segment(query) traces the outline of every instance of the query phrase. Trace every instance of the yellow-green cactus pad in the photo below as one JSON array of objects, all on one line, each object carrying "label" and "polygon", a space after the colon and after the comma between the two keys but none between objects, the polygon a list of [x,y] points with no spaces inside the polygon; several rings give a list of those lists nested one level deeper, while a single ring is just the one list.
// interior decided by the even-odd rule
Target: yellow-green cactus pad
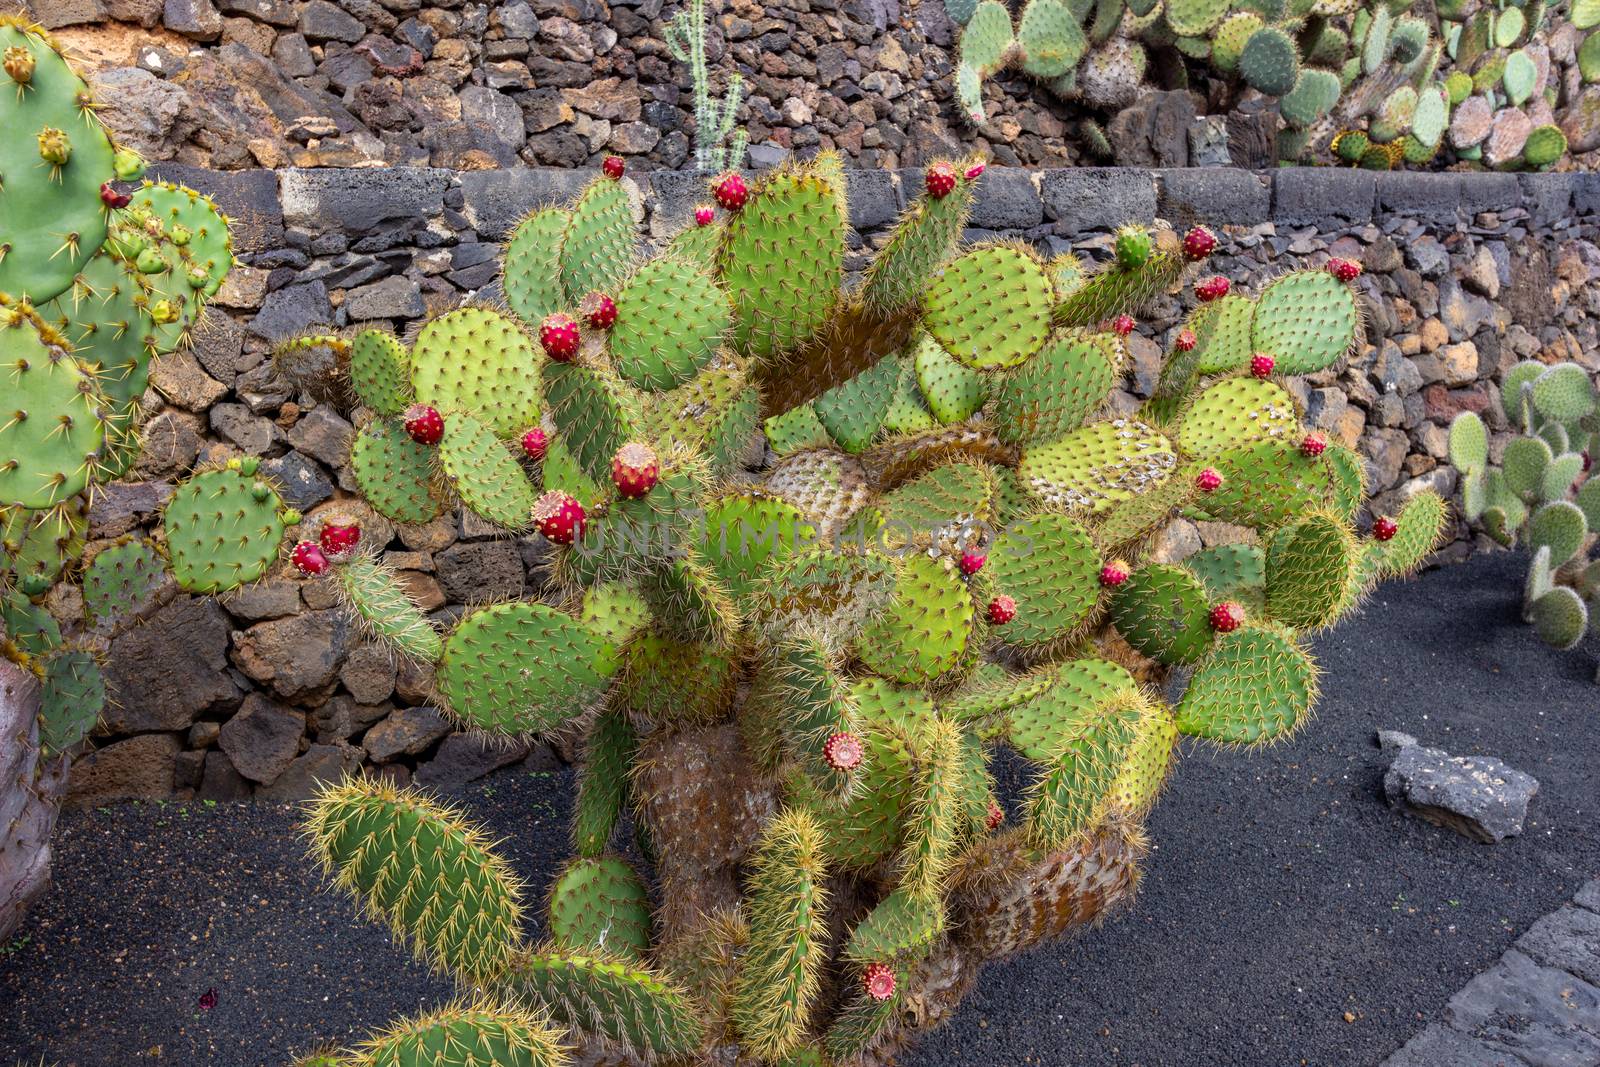
[{"label": "yellow-green cactus pad", "polygon": [[439,660],[442,650],[441,638],[392,568],[372,556],[359,555],[335,566],[333,572],[342,600],[387,647],[420,664],[431,664]]},{"label": "yellow-green cactus pad", "polygon": [[456,412],[470,413],[502,437],[512,437],[537,424],[540,411],[539,370],[530,339],[515,320],[492,309],[466,306],[428,321],[418,333],[411,354],[411,371],[416,400],[439,409],[447,417]]},{"label": "yellow-green cactus pad", "polygon": [[951,463],[937,467],[887,494],[879,503],[884,525],[883,538],[906,544],[918,538],[959,538],[964,531],[975,537],[997,522],[992,500],[995,489],[993,478],[985,467],[975,464]]},{"label": "yellow-green cactus pad", "polygon": [[922,684],[942,675],[960,663],[972,631],[976,608],[964,585],[947,563],[918,554],[899,560],[895,600],[861,632],[856,641],[856,652],[869,669],[887,678],[906,684]]},{"label": "yellow-green cactus pad", "polygon": [[1077,429],[1103,405],[1116,381],[1114,342],[1110,336],[1066,330],[1050,340],[1036,357],[1004,374],[996,387],[992,412],[995,431],[1007,443],[1026,447],[1055,440]]},{"label": "yellow-green cactus pad", "polygon": [[616,692],[622,703],[640,721],[656,725],[710,723],[727,714],[738,680],[738,666],[725,650],[705,641],[680,641],[665,633],[648,632],[637,635],[625,651],[624,668]]},{"label": "yellow-green cactus pad", "polygon": [[1111,619],[1117,630],[1136,650],[1163,663],[1176,664],[1194,662],[1210,647],[1212,635],[1209,623],[1210,602],[1205,588],[1194,575],[1180,566],[1157,564],[1138,568],[1128,581],[1117,589],[1111,601]]},{"label": "yellow-green cactus pad", "polygon": [[[863,870],[887,859],[900,843],[903,815],[912,798],[912,740],[904,727],[888,722],[875,722],[868,718],[865,730],[866,751],[860,773],[860,786],[842,806],[832,797],[817,792],[805,776],[797,773],[790,783],[790,802],[803,804],[812,811],[822,831],[828,864],[851,870]],[[864,713],[870,708],[870,692],[859,682],[854,686],[859,710]],[[880,679],[867,679],[873,685],[889,686]]]},{"label": "yellow-green cactus pad", "polygon": [[1121,417],[1083,427],[1053,442],[1025,449],[1017,469],[1018,481],[1028,493],[1052,509],[1097,513],[1154,488],[1172,475],[1178,459],[1169,440],[1146,423]]},{"label": "yellow-green cactus pad", "polygon": [[970,212],[976,182],[961,178],[951,193],[941,198],[920,194],[897,223],[888,242],[873,260],[861,287],[861,298],[869,305],[885,310],[900,309],[916,301],[938,268],[956,249]]},{"label": "yellow-green cactus pad", "polygon": [[360,401],[382,416],[394,416],[403,413],[412,400],[412,389],[410,379],[410,354],[398,339],[387,331],[368,329],[358,333],[351,343],[349,369],[351,385]]},{"label": "yellow-green cactus pad", "polygon": [[637,240],[632,204],[623,182],[599,176],[588,184],[569,213],[559,255],[560,278],[569,306],[576,306],[590,291],[613,295],[632,272]]},{"label": "yellow-green cactus pad", "polygon": [[737,600],[746,601],[752,596],[758,582],[791,554],[815,541],[816,529],[793,505],[774,497],[756,493],[730,494],[707,505],[705,513],[705,527],[702,554],[722,583]]},{"label": "yellow-green cactus pad", "polygon": [[536,327],[548,315],[562,308],[565,303],[561,280],[561,244],[570,216],[566,210],[547,208],[533,212],[519,222],[505,248],[503,265],[502,286],[508,303],[515,314],[525,323]]},{"label": "yellow-green cactus pad", "polygon": [[610,856],[591,859],[579,858],[572,860],[554,882],[549,903],[549,926],[551,935],[560,948],[573,951],[596,950],[641,959],[650,951],[650,903],[647,890],[636,871],[625,860]]},{"label": "yellow-green cactus pad", "polygon": [[1317,667],[1290,634],[1275,628],[1248,628],[1218,636],[1213,651],[1198,665],[1176,710],[1177,728],[1184,734],[1228,743],[1253,744],[1284,737],[1305,721],[1317,695]]},{"label": "yellow-green cactus pad", "polygon": [[297,1067],[334,1067],[358,1063],[366,1067],[476,1067],[485,1063],[503,1067],[563,1067],[570,1062],[563,1046],[564,1036],[536,1015],[490,1005],[463,1005],[446,1007],[414,1019],[403,1020],[366,1042],[359,1051],[359,1059],[350,1060],[319,1057],[297,1062]]},{"label": "yellow-green cactus pad", "polygon": [[549,731],[577,714],[597,698],[606,683],[600,669],[606,658],[603,639],[580,621],[541,603],[515,600],[468,613],[446,639],[436,675],[439,692],[454,715],[463,722],[497,734],[516,735]]},{"label": "yellow-green cactus pad", "polygon": [[617,318],[609,333],[609,346],[619,372],[627,381],[650,390],[669,390],[690,380],[710,361],[732,319],[727,296],[704,270],[682,259],[663,256],[641,267],[616,299]]},{"label": "yellow-green cactus pad", "polygon": [[525,529],[531,522],[531,512],[537,497],[534,487],[507,447],[487,425],[463,413],[455,412],[445,417],[445,431],[438,450],[440,463],[463,504],[480,517],[498,526],[512,530]]},{"label": "yellow-green cactus pad", "polygon": [[1183,414],[1178,434],[1178,445],[1188,456],[1205,457],[1259,440],[1272,439],[1299,441],[1299,422],[1292,397],[1279,386],[1269,381],[1242,377],[1226,379],[1212,385],[1199,395]]},{"label": "yellow-green cactus pad", "polygon": [[704,1039],[705,1027],[690,996],[664,975],[598,952],[581,953],[550,950],[516,955],[504,977],[510,988],[528,1001],[549,1011],[556,1022],[580,1033],[645,1055],[680,1056],[694,1052]]},{"label": "yellow-green cactus pad", "polygon": [[0,566],[0,585],[14,586],[27,596],[40,596],[46,593],[67,566],[82,555],[85,535],[88,525],[87,501],[80,495],[51,508],[35,510],[13,506],[0,508]]},{"label": "yellow-green cactus pad", "polygon": [[1056,514],[1043,514],[1012,524],[995,540],[983,572],[994,591],[1011,596],[1016,601],[1016,616],[998,632],[1007,643],[1020,646],[1040,645],[1067,636],[1089,616],[1099,596],[1098,574],[1102,564],[1099,553],[1086,531],[1071,518]]},{"label": "yellow-green cactus pad", "polygon": [[42,509],[65,501],[85,489],[94,472],[107,431],[108,407],[90,372],[59,343],[59,336],[32,313],[13,306],[0,309],[0,504]]},{"label": "yellow-green cactus pad", "polygon": [[1049,79],[1063,76],[1073,71],[1084,54],[1089,42],[1070,6],[1062,0],[1032,0],[1024,8],[1017,32],[1017,42],[1023,54],[1023,70],[1034,77]]},{"label": "yellow-green cactus pad", "polygon": [[1119,691],[1099,701],[1066,731],[1045,766],[1045,772],[1033,783],[1029,800],[1028,838],[1035,848],[1052,851],[1068,848],[1098,821],[1138,733],[1138,727],[1148,702],[1137,689]]},{"label": "yellow-green cactus pad", "polygon": [[846,958],[861,964],[915,959],[925,954],[945,930],[945,916],[939,901],[915,896],[900,887],[886,897],[854,928],[843,950]]},{"label": "yellow-green cactus pad", "polygon": [[1252,329],[1252,350],[1273,355],[1276,373],[1286,375],[1310,374],[1332,365],[1350,351],[1358,339],[1360,316],[1354,291],[1327,271],[1297,271],[1275,280],[1262,291],[1256,303]]},{"label": "yellow-green cactus pad", "polygon": [[777,700],[775,710],[781,723],[784,746],[793,761],[821,794],[838,797],[847,796],[861,769],[843,770],[831,766],[826,757],[828,742],[834,734],[845,733],[860,737],[862,730],[849,680],[843,674],[841,660],[821,637],[791,638],[775,649],[767,668],[771,673],[770,686]]},{"label": "yellow-green cactus pad", "polygon": [[115,256],[103,250],[87,262],[68,290],[40,309],[41,315],[61,332],[82,364],[92,370],[97,386],[116,410],[127,414],[118,422],[127,423],[133,414],[133,404],[142,396],[148,384],[150,363],[156,353],[155,325],[148,311],[153,299],[141,275]]},{"label": "yellow-green cactus pad", "polygon": [[987,382],[984,376],[955,360],[930,336],[923,335],[916,345],[913,359],[919,387],[929,409],[940,424],[949,424],[965,420],[980,408],[987,397]]},{"label": "yellow-green cactus pad", "polygon": [[1185,567],[1199,579],[1213,601],[1231,600],[1239,602],[1249,611],[1266,611],[1266,556],[1261,546],[1253,544],[1229,544],[1213,546],[1191,555],[1183,561]]},{"label": "yellow-green cactus pad", "polygon": [[1266,605],[1269,616],[1295,629],[1315,629],[1331,624],[1337,617],[1359,556],[1354,536],[1342,521],[1330,514],[1313,514],[1272,532],[1266,552]]},{"label": "yellow-green cactus pad", "polygon": [[601,486],[610,483],[612,456],[625,444],[640,440],[645,417],[639,400],[612,371],[605,367],[553,362],[545,368],[545,393],[559,434],[569,452],[586,475]]},{"label": "yellow-green cactus pad", "polygon": [[544,490],[558,489],[568,493],[588,508],[605,499],[610,485],[607,479],[605,489],[580,468],[563,438],[557,435],[548,442],[545,456],[541,464],[541,483]]},{"label": "yellow-green cactus pad", "polygon": [[1222,485],[1204,497],[1202,504],[1206,512],[1218,520],[1262,529],[1280,526],[1311,510],[1330,506],[1333,502],[1334,466],[1323,457],[1307,457],[1294,441],[1264,440],[1214,456],[1214,465],[1224,478]]},{"label": "yellow-green cactus pad", "polygon": [[128,210],[136,213],[142,211],[161,222],[163,231],[174,246],[180,250],[184,284],[195,292],[198,303],[216,295],[233,264],[232,239],[226,220],[211,198],[192,189],[167,182],[146,181],[133,194]]},{"label": "yellow-green cactus pad", "polygon": [[[1404,505],[1396,519],[1397,531],[1388,542],[1374,542],[1380,560],[1379,569],[1384,577],[1397,577],[1410,573],[1421,565],[1442,539],[1448,515],[1448,506],[1441,496],[1431,492],[1419,494]],[[1534,548],[1539,544],[1530,539]]]},{"label": "yellow-green cactus pad", "polygon": [[1152,805],[1171,767],[1175,745],[1179,734],[1174,717],[1168,708],[1151,701],[1145,707],[1135,731],[1135,738],[1127,750],[1123,765],[1107,796],[1108,802],[1131,814],[1141,815]]},{"label": "yellow-green cactus pad", "polygon": [[754,612],[774,636],[802,630],[844,636],[852,635],[894,597],[895,575],[892,560],[880,555],[842,552],[822,547],[812,547],[796,552],[779,564],[753,598]]},{"label": "yellow-green cactus pad", "polygon": [[637,735],[624,709],[612,706],[602,710],[586,739],[584,763],[580,767],[579,788],[573,816],[572,837],[577,854],[589,858],[597,858],[603,854],[612,836],[628,791],[628,774],[637,749]]},{"label": "yellow-green cactus pad", "polygon": [[1016,366],[1036,354],[1049,335],[1053,288],[1046,267],[1031,250],[1005,243],[974,248],[939,271],[923,295],[924,323],[929,333],[950,355],[967,366],[982,369]]},{"label": "yellow-green cactus pad", "polygon": [[881,426],[898,387],[899,365],[894,359],[883,359],[859,374],[819,395],[811,404],[818,419],[834,442],[848,452],[859,453],[867,447]]},{"label": "yellow-green cactus pad", "polygon": [[374,419],[366,424],[357,435],[351,451],[351,468],[363,498],[381,515],[402,524],[420,524],[430,521],[443,510],[443,502],[435,486],[436,477],[433,465],[433,449],[414,441],[399,423],[386,419]]},{"label": "yellow-green cactus pad", "polygon": [[261,578],[278,558],[285,529],[282,500],[267,481],[240,468],[225,467],[198,474],[178,487],[163,511],[167,548],[175,578],[182,589],[197,593],[218,593]]},{"label": "yellow-green cactus pad", "polygon": [[1122,667],[1104,660],[1090,658],[1071,661],[1035,675],[1039,683],[1031,687],[1039,690],[1009,708],[1005,717],[1005,735],[1008,741],[1028,758],[1041,763],[1048,763],[1069,739],[1076,728],[1111,696],[1137,687],[1132,676]]},{"label": "yellow-green cactus pad", "polygon": [[[1248,298],[1238,294],[1230,294],[1197,307],[1186,322],[1196,336],[1196,347],[1192,350],[1193,362],[1199,374],[1225,373],[1245,367],[1252,357],[1252,328],[1256,304]],[[1277,364],[1278,373],[1288,373]]]},{"label": "yellow-green cactus pad", "polygon": [[808,402],[765,420],[762,427],[770,446],[776,454],[782,456],[808,449],[829,446],[832,442],[829,433],[818,418],[813,404]]}]

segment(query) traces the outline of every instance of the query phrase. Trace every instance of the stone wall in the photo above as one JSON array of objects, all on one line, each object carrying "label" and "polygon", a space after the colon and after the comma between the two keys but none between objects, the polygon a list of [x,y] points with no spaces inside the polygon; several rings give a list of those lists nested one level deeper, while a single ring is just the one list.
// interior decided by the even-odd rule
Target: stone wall
[{"label": "stone wall", "polygon": [[[1368,342],[1345,364],[1296,385],[1309,422],[1363,451],[1382,512],[1424,486],[1452,494],[1456,476],[1442,465],[1450,417],[1462,409],[1482,411],[1504,431],[1487,384],[1520,359],[1571,360],[1599,369],[1600,175],[1384,174],[1337,170],[991,170],[982,179],[970,237],[1018,236],[1051,253],[1070,247],[1095,259],[1107,255],[1111,227],[1130,220],[1211,223],[1223,237],[1214,268],[1249,288],[1287,268],[1341,256],[1363,261]],[[241,257],[193,351],[161,360],[148,395],[147,450],[131,480],[111,486],[93,505],[91,538],[109,539],[152,524],[174,476],[195,463],[247,454],[261,457],[291,503],[311,515],[348,497],[351,423],[273,379],[269,343],[317,323],[385,322],[399,330],[470,297],[495,298],[499,242],[526,209],[570,196],[589,176],[575,171],[384,169],[213,172],[168,165],[163,174],[213,193],[236,221]],[[74,799],[84,805],[131,797],[295,798],[317,781],[366,761],[398,780],[450,786],[516,760],[550,761],[549,748],[481,747],[426,706],[427,677],[395,665],[344,621],[325,584],[302,582],[286,569],[220,600],[181,597],[116,643],[109,661],[114,710],[73,774]],[[365,526],[427,609],[448,620],[464,602],[535,592],[543,544],[537,535],[512,540],[472,521],[447,516],[420,528],[396,528],[373,518]],[[857,170],[850,175],[851,216],[864,248],[880,243],[921,173]],[[625,179],[653,241],[685,225],[704,188],[692,174],[655,172]],[[1132,340],[1133,366],[1117,402],[1130,409],[1149,393],[1188,295],[1161,299]],[[1201,531],[1180,520],[1166,534],[1172,552],[1199,547]],[[1460,528],[1443,558],[1460,558],[1472,547]],[[64,618],[78,610],[67,593],[51,605]]]}]

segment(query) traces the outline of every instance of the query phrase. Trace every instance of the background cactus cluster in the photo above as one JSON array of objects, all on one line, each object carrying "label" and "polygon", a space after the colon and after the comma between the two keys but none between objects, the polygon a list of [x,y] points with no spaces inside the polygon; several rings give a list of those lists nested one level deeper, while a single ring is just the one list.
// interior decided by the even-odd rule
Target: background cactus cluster
[{"label": "background cactus cluster", "polygon": [[1600,426],[1596,393],[1587,371],[1573,362],[1550,365],[1530,361],[1517,364],[1506,374],[1501,394],[1503,410],[1520,435],[1506,443],[1499,467],[1489,466],[1489,439],[1483,419],[1468,410],[1458,415],[1449,429],[1450,460],[1461,475],[1463,513],[1495,541],[1509,547],[1522,540],[1533,554],[1524,589],[1523,615],[1545,642],[1561,650],[1575,647],[1600,626],[1595,600],[1600,594],[1600,564],[1588,558],[1600,526],[1600,481],[1589,478],[1594,437]]},{"label": "background cactus cluster", "polygon": [[[1482,162],[1489,167],[1545,168],[1564,156],[1568,147],[1553,110],[1579,87],[1563,87],[1545,41],[1551,21],[1545,2],[1488,4],[1457,0],[1418,5],[1412,0],[1388,0],[1362,5],[1350,0],[1028,0],[1015,20],[1000,0],[947,0],[946,8],[962,29],[955,89],[960,108],[975,124],[984,121],[983,80],[1001,70],[1013,67],[1044,82],[1053,93],[1108,114],[1133,105],[1147,86],[1205,88],[1202,79],[1275,98],[1282,121],[1277,150],[1283,161],[1333,158],[1377,170],[1430,162],[1443,148],[1449,158]],[[1600,78],[1599,40],[1587,65]]]},{"label": "background cactus cluster", "polygon": [[[208,198],[166,182],[120,187],[142,176],[142,160],[113,146],[98,120],[90,93],[43,30],[13,16],[0,21],[5,85],[0,86],[0,122],[14,133],[0,149],[0,234],[0,545],[0,653],[40,681],[40,692],[22,697],[33,712],[19,730],[25,759],[0,787],[0,814],[10,816],[40,791],[36,782],[95,728],[106,697],[99,659],[114,632],[175,588],[211,594],[253,580],[277,561],[286,522],[298,521],[248,461],[201,473],[176,488],[166,508],[164,538],[118,540],[83,560],[90,501],[98,485],[124,474],[138,455],[140,404],[154,360],[185,345],[233,262],[227,222]],[[81,618],[58,620],[71,596],[46,602],[64,581],[81,591]],[[0,867],[0,883],[10,883],[15,852],[10,849]],[[0,929],[18,916],[0,913]]]},{"label": "background cactus cluster", "polygon": [[[282,347],[279,366],[304,386],[347,400],[360,427],[351,462],[363,497],[389,520],[418,523],[458,504],[511,535],[537,528],[553,545],[544,597],[479,605],[437,628],[354,525],[329,524],[292,554],[304,573],[321,575],[394,653],[433,667],[438,702],[462,724],[498,737],[569,731],[583,747],[570,859],[552,880],[541,941],[530,940],[525,888],[483,833],[437,799],[359,777],[327,788],[311,806],[309,837],[332,879],[471,995],[305,1064],[557,1064],[572,1044],[615,1063],[865,1064],[951,1012],[983,964],[1095,919],[1133,894],[1146,845],[1141,825],[1184,735],[1249,746],[1288,735],[1310,716],[1318,678],[1304,635],[1334,623],[1381,577],[1411,570],[1436,544],[1445,505],[1426,493],[1362,538],[1352,525],[1363,504],[1362,462],[1303,426],[1283,379],[1332,366],[1358,341],[1354,264],[1284,274],[1251,299],[1209,279],[1146,408],[1120,416],[1108,407],[1139,306],[1182,285],[1216,238],[1124,228],[1104,270],[1006,241],[959,248],[981,164],[937,162],[884,248],[850,284],[843,168],[829,155],[749,182],[724,173],[692,225],[642,261],[627,183],[613,164],[565,209],[539,209],[520,222],[504,250],[504,308],[476,304],[438,315],[406,341],[375,330],[305,338]],[[1235,525],[1237,538],[1175,564],[1151,558],[1152,537],[1179,513]],[[1028,764],[1033,784],[1008,812],[989,770],[996,757]]]}]

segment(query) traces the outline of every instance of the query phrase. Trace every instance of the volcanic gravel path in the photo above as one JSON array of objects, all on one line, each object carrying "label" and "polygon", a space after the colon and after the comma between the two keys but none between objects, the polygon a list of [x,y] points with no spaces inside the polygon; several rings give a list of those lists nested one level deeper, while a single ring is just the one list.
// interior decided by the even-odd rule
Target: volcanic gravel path
[{"label": "volcanic gravel path", "polygon": [[[1446,1001],[1531,926],[1600,874],[1600,695],[1586,654],[1551,652],[1516,617],[1522,560],[1504,552],[1381,589],[1362,615],[1316,641],[1325,676],[1318,718],[1291,741],[1253,755],[1189,744],[1149,828],[1155,845],[1136,907],[1089,934],[990,968],[956,1019],[901,1058],[905,1067],[1113,1064],[1152,1067],[1375,1066],[1437,1018]],[[64,816],[59,831],[55,886],[12,942],[0,947],[0,1067],[43,1062],[69,1067],[154,1064],[279,1067],[319,1041],[347,1042],[392,1017],[448,998],[452,991],[324,885],[304,854],[290,807],[134,805]],[[1524,835],[1492,847],[1388,810],[1381,797],[1377,728],[1397,728],[1456,755],[1493,754],[1541,779]],[[511,770],[462,791],[462,805],[492,828],[538,900],[567,849],[570,775]]]}]

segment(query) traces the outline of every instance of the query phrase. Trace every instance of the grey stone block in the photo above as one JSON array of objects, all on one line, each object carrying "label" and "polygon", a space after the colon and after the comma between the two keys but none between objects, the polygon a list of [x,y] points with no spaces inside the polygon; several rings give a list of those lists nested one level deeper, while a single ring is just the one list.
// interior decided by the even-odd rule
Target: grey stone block
[{"label": "grey stone block", "polygon": [[1396,214],[1422,218],[1432,223],[1449,226],[1457,221],[1461,200],[1460,176],[1455,174],[1397,171],[1376,174],[1376,205],[1380,216]]},{"label": "grey stone block", "polygon": [[1488,211],[1502,212],[1522,206],[1522,191],[1516,175],[1507,173],[1480,172],[1459,174],[1462,210],[1469,220],[1478,213]]},{"label": "grey stone block", "polygon": [[1522,1061],[1511,1055],[1491,1049],[1480,1041],[1438,1024],[1432,1024],[1383,1062],[1381,1067],[1508,1067],[1526,1067]]},{"label": "grey stone block", "polygon": [[1524,204],[1534,225],[1549,225],[1570,216],[1575,188],[1574,175],[1562,173],[1536,174],[1523,174],[1518,176],[1524,196]]},{"label": "grey stone block", "polygon": [[1516,943],[1515,947],[1539,963],[1559,968],[1600,987],[1600,915],[1581,907],[1566,906],[1540,918]]},{"label": "grey stone block", "polygon": [[[453,173],[443,169],[398,167],[379,169],[288,169],[279,173],[279,195],[285,223],[317,233],[365,233],[386,224],[406,222],[416,224],[442,213],[444,193],[450,183]],[[478,174],[522,173],[526,172],[472,172]]]},{"label": "grey stone block", "polygon": [[1047,172],[1043,177],[1042,196],[1046,217],[1063,225],[1070,230],[1110,230],[1129,222],[1149,222],[1156,216],[1157,205],[1155,182],[1151,172],[1143,170],[1126,170],[1114,168],[1080,168]]},{"label": "grey stone block", "polygon": [[1475,1037],[1494,1050],[1510,1053],[1536,1067],[1562,1067],[1600,1062],[1600,989],[1559,969],[1542,966],[1513,948],[1493,967],[1474,978],[1448,1002],[1445,1012],[1447,1022],[1455,1029]]},{"label": "grey stone block", "polygon": [[280,204],[278,178],[272,171],[262,169],[219,171],[166,161],[149,167],[149,176],[154,180],[165,180],[184,185],[212,197],[220,210],[228,216],[235,253],[247,253],[282,247],[284,232],[284,219]]},{"label": "grey stone block", "polygon": [[274,342],[299,334],[311,326],[331,324],[333,320],[333,310],[324,284],[319,280],[309,283],[289,286],[271,293],[266,297],[259,312],[252,318],[246,329],[249,334]]},{"label": "grey stone block", "polygon": [[1600,913],[1600,878],[1588,883],[1577,895],[1574,902],[1578,905]]},{"label": "grey stone block", "polygon": [[1401,747],[1384,776],[1385,795],[1391,805],[1403,808],[1421,818],[1486,843],[1495,843],[1521,832],[1530,800],[1539,790],[1538,780],[1492,757],[1454,757],[1437,749],[1413,745]]},{"label": "grey stone block", "polygon": [[1600,214],[1600,173],[1585,172],[1572,176],[1572,212],[1577,215],[1591,215]]},{"label": "grey stone block", "polygon": [[1363,223],[1373,221],[1376,201],[1376,175],[1371,172],[1351,169],[1306,167],[1280,169],[1274,173],[1274,218],[1281,223],[1296,225],[1316,224],[1337,226],[1341,223]]},{"label": "grey stone block", "polygon": [[1171,169],[1158,172],[1159,186],[1158,208],[1161,215],[1177,224],[1197,223],[1251,225],[1267,221],[1271,215],[1271,182],[1266,176],[1236,168],[1212,167]]},{"label": "grey stone block", "polygon": [[712,175],[708,172],[686,171],[654,171],[648,175],[653,198],[651,221],[651,234],[658,238],[669,237],[692,223],[696,204],[712,202],[708,184]]},{"label": "grey stone block", "polygon": [[901,198],[891,173],[887,171],[850,170],[848,174],[849,221],[852,227],[863,232],[879,228],[893,221],[901,210]]},{"label": "grey stone block", "polygon": [[[1039,191],[1034,184],[1033,173],[1024,169],[989,167],[977,181],[969,225],[990,230],[1025,229],[1040,225],[1044,220],[1044,207]],[[902,181],[908,183],[907,188],[920,190],[919,186],[923,179],[922,172],[902,172]]]},{"label": "grey stone block", "polygon": [[525,214],[538,207],[569,203],[592,176],[589,172],[520,168],[516,169],[476,171],[462,174],[460,179],[464,202],[463,212],[483,240],[497,240],[508,234]]},{"label": "grey stone block", "polygon": [[425,313],[425,305],[417,282],[403,276],[396,275],[353,289],[347,293],[344,308],[352,321],[419,317]]}]

